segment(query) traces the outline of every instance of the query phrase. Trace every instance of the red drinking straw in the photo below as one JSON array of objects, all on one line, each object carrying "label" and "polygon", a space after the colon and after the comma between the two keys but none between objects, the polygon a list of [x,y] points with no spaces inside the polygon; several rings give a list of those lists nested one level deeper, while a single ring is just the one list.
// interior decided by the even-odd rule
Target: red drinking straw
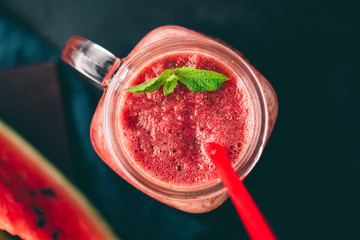
[{"label": "red drinking straw", "polygon": [[217,170],[223,183],[227,189],[231,199],[237,211],[239,216],[242,221],[247,232],[251,239],[256,240],[268,240],[277,239],[266,220],[262,214],[254,201],[244,185],[235,171],[232,167],[230,161],[227,156],[223,147],[218,144],[211,142],[204,144],[205,151],[214,163]]}]

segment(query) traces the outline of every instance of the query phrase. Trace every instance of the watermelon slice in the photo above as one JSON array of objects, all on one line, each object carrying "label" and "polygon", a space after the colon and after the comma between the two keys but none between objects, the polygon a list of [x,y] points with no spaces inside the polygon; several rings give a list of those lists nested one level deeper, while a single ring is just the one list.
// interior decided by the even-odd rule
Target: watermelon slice
[{"label": "watermelon slice", "polygon": [[118,239],[113,233],[109,227],[79,191],[74,188],[46,159],[23,139],[3,123],[0,120],[0,228],[13,235],[16,235],[22,239],[30,240],[34,239],[39,240],[56,239],[61,240],[65,239],[80,240],[103,240]]}]

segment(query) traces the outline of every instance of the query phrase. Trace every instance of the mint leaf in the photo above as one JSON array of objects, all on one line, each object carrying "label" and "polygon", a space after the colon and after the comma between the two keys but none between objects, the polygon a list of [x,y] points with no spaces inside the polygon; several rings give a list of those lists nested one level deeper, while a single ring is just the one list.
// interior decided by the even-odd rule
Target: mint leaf
[{"label": "mint leaf", "polygon": [[144,82],[144,83],[132,87],[130,88],[124,90],[126,91],[136,93],[141,93],[152,92],[158,89],[164,84],[165,80],[159,76],[157,77],[152,79],[152,80]]},{"label": "mint leaf", "polygon": [[163,84],[163,91],[165,96],[173,92],[177,85],[178,81],[179,81],[188,87],[191,91],[198,92],[214,91],[221,87],[223,82],[229,80],[227,77],[222,74],[213,71],[205,70],[201,70],[191,67],[185,67],[180,68],[168,69],[163,72],[159,76],[141,84],[140,84],[124,90],[129,92],[138,93],[152,92],[158,90]]},{"label": "mint leaf", "polygon": [[167,70],[165,70],[161,75],[143,83],[132,87],[127,89],[124,90],[126,91],[136,93],[144,93],[153,92],[160,88],[165,82],[166,78],[173,72],[169,69]]},{"label": "mint leaf", "polygon": [[214,91],[221,87],[222,83],[225,81],[229,80],[227,77],[219,73],[213,71],[205,70],[201,70],[191,67],[181,67],[183,68],[178,68],[173,71],[179,76],[179,81],[188,87],[191,91],[198,92]]},{"label": "mint leaf", "polygon": [[163,91],[165,96],[168,95],[168,94],[173,92],[177,85],[177,82],[179,78],[177,75],[173,74],[171,75],[167,78],[164,86],[163,87]]}]

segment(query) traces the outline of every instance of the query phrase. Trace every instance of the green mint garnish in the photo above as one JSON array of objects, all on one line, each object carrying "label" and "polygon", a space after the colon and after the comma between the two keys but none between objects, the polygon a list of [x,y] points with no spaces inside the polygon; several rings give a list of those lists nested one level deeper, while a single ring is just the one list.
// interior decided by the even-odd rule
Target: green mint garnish
[{"label": "green mint garnish", "polygon": [[191,91],[195,92],[199,92],[214,91],[221,87],[223,82],[229,80],[227,77],[222,74],[213,71],[205,70],[200,70],[193,67],[185,67],[185,66],[181,68],[169,69],[166,70],[157,77],[143,83],[124,90],[126,91],[136,93],[152,92],[158,89],[163,85],[163,91],[165,96],[173,92],[177,85],[179,81],[188,87]]}]

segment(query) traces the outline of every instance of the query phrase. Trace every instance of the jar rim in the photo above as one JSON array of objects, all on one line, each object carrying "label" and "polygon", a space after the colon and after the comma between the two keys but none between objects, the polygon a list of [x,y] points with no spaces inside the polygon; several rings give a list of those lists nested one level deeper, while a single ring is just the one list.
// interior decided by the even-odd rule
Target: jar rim
[{"label": "jar rim", "polygon": [[236,171],[241,179],[245,178],[257,163],[263,150],[266,140],[268,129],[268,113],[264,93],[259,80],[249,63],[245,60],[236,52],[228,47],[209,38],[202,39],[197,36],[176,36],[154,42],[144,47],[139,51],[126,59],[111,81],[105,94],[104,101],[104,135],[106,143],[113,158],[119,167],[129,179],[139,186],[138,187],[144,191],[163,198],[187,200],[185,199],[201,199],[208,198],[225,193],[226,189],[219,179],[209,187],[201,188],[193,188],[190,190],[178,190],[170,189],[149,181],[137,171],[132,168],[127,159],[121,150],[121,144],[118,144],[115,134],[115,129],[114,110],[118,104],[113,101],[118,88],[126,82],[125,76],[135,61],[146,62],[148,58],[155,55],[160,56],[172,50],[178,49],[182,47],[195,49],[199,51],[211,51],[217,56],[222,55],[224,60],[226,58],[231,59],[232,65],[242,71],[247,80],[240,78],[246,82],[251,89],[247,89],[255,96],[255,102],[252,103],[253,107],[258,109],[258,111],[254,110],[257,115],[255,124],[258,128],[254,132],[247,151],[246,158],[239,161]]}]

